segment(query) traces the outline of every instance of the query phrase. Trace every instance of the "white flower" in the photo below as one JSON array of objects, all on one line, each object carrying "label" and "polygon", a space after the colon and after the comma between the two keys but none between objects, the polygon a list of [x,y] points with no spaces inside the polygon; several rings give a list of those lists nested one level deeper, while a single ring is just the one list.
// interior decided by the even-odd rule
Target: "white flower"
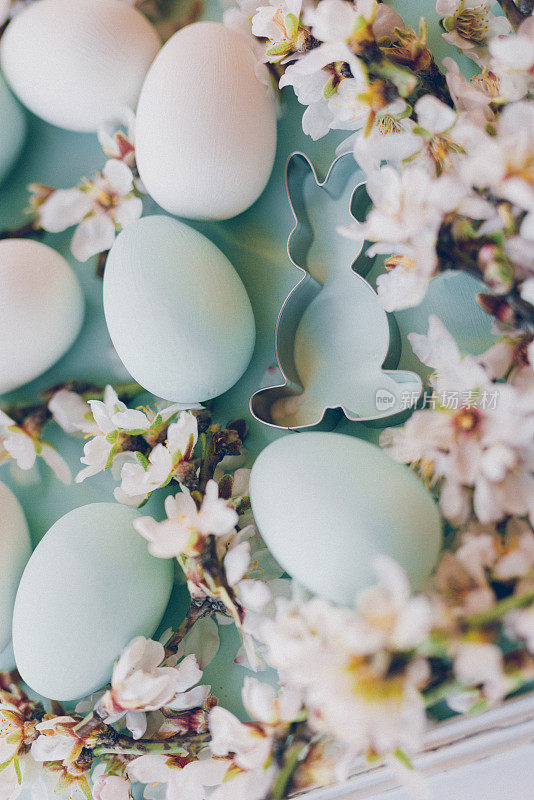
[{"label": "white flower", "polygon": [[181,711],[202,705],[209,692],[209,686],[198,687],[199,691],[187,692],[203,677],[194,655],[187,655],[177,667],[164,666],[165,651],[162,644],[141,636],[135,638],[122,653],[113,670],[111,689],[107,691],[97,703],[96,712],[109,724],[113,724],[125,717],[127,727],[131,730],[137,740],[145,733],[147,723],[146,712],[157,710],[163,707]]},{"label": "white flower", "polygon": [[494,119],[494,114],[491,108],[491,103],[500,97],[500,83],[498,77],[486,70],[482,73],[473,77],[469,80],[464,76],[455,60],[451,58],[444,58],[443,65],[447,71],[445,76],[449,90],[457,111],[466,112],[475,123],[482,125],[486,122]]},{"label": "white flower", "polygon": [[[333,606],[315,597],[307,602],[278,600],[276,617],[263,623],[262,633],[267,649],[267,661],[278,670],[285,684],[302,695],[309,714],[309,724],[317,731],[334,737],[345,748],[348,761],[371,750],[383,756],[394,753],[398,748],[412,753],[420,745],[425,723],[424,705],[419,689],[428,680],[428,666],[423,659],[411,660],[403,672],[388,674],[392,656],[382,647],[392,633],[384,635],[380,628],[386,619],[379,614],[376,627],[350,609]],[[368,612],[365,597],[361,602]],[[420,615],[413,610],[413,620]]]},{"label": "white flower", "polygon": [[302,4],[302,0],[284,0],[280,2],[273,0],[269,5],[259,6],[252,17],[251,22],[253,36],[267,39],[266,61],[278,62],[288,55],[303,49],[306,41],[306,31],[301,28],[300,19]]},{"label": "white flower", "polygon": [[106,120],[99,124],[97,133],[99,142],[106,156],[115,159],[123,161],[131,170],[135,165],[135,114],[131,108],[127,107],[122,107],[117,112],[114,117]]},{"label": "white flower", "polygon": [[242,691],[242,699],[247,712],[254,721],[259,722],[267,726],[275,727],[293,722],[300,716],[302,709],[302,698],[300,693],[283,686],[277,694],[272,686],[261,682],[247,675],[244,680]]},{"label": "white flower", "polygon": [[459,682],[468,687],[481,686],[486,700],[491,704],[498,702],[503,699],[512,687],[512,681],[504,674],[503,667],[504,663],[502,650],[495,644],[471,642],[462,642],[453,648],[452,653],[454,660],[454,672]]},{"label": "white flower", "polygon": [[50,232],[59,232],[73,225],[77,225],[71,245],[72,254],[80,261],[85,261],[92,256],[110,249],[114,241],[117,229],[123,228],[140,217],[142,213],[142,201],[134,195],[133,175],[129,167],[122,161],[113,158],[107,161],[101,173],[79,187],[65,190],[55,190],[38,206],[38,222],[41,227]]},{"label": "white flower", "polygon": [[264,768],[269,759],[272,746],[272,740],[260,727],[241,722],[232,713],[220,706],[216,706],[210,711],[209,724],[211,736],[210,747],[212,754],[220,757],[232,754],[233,759],[237,766],[245,770],[260,770]]},{"label": "white flower", "polygon": [[168,518],[162,522],[157,522],[150,517],[143,517],[134,521],[134,527],[149,543],[149,552],[156,557],[169,558],[183,554],[194,555],[201,551],[206,537],[210,535],[227,536],[233,531],[238,521],[238,514],[226,500],[219,498],[217,484],[212,480],[207,483],[204,499],[199,510],[190,494],[182,492],[173,497],[169,495],[165,501],[165,508]]},{"label": "white flower", "polygon": [[139,434],[150,430],[151,422],[143,411],[128,408],[118,397],[112,386],[108,385],[105,389],[103,401],[95,400],[90,400],[89,404],[97,430],[97,435],[84,446],[84,456],[80,459],[82,463],[88,465],[85,469],[81,470],[76,477],[76,482],[82,482],[86,478],[94,475],[101,471],[110,468],[114,455],[118,452],[121,432],[124,431],[130,434]]},{"label": "white flower", "polygon": [[68,465],[53,446],[43,440],[31,437],[23,428],[19,426],[4,412],[0,410],[0,463],[4,460],[12,458],[20,469],[24,471],[31,470],[34,466],[38,455],[52,470],[60,481],[69,485],[71,481],[71,474]]},{"label": "white flower", "polygon": [[443,35],[444,39],[457,47],[478,63],[483,64],[488,60],[487,48],[489,41],[494,37],[509,33],[512,27],[505,16],[496,16],[489,10],[495,6],[497,0],[436,0],[436,12],[444,18],[443,23],[446,31]]},{"label": "white flower", "polygon": [[[208,794],[205,788],[216,786],[222,782],[229,763],[222,760],[205,757],[202,752],[198,760],[184,763],[184,758],[179,756],[151,755],[145,755],[135,759],[128,764],[128,773],[131,779],[150,785],[145,789],[144,798],[163,798],[169,800],[207,800]],[[164,795],[158,793],[159,786],[163,784],[166,788]]]},{"label": "white flower", "polygon": [[217,706],[211,710],[209,720],[211,737],[210,748],[213,755],[231,757],[233,764],[229,769],[222,785],[212,796],[216,800],[261,800],[267,796],[278,770],[272,763],[272,753],[276,735],[287,735],[290,723],[299,717],[302,706],[300,694],[290,689],[282,689],[277,696],[272,688],[252,678],[246,677],[241,695],[246,708],[254,722],[250,724],[241,722],[227,710]]},{"label": "white flower", "polygon": [[340,233],[359,240],[364,239],[375,242],[368,251],[369,255],[394,253],[394,257],[388,263],[395,268],[377,279],[377,290],[383,306],[388,311],[405,308],[418,304],[424,297],[429,280],[435,273],[437,262],[435,247],[438,232],[445,214],[455,209],[466,194],[464,186],[458,181],[447,174],[437,179],[420,166],[411,164],[399,172],[389,165],[369,174],[366,189],[374,205],[364,223],[354,223],[349,227],[340,229]]},{"label": "white flower", "polygon": [[126,778],[116,775],[111,775],[101,774],[93,782],[92,790],[93,792],[93,800],[131,800],[132,796],[131,789],[131,782]]},{"label": "white flower", "polygon": [[166,485],[171,479],[175,470],[182,461],[189,460],[198,438],[198,426],[196,416],[188,412],[182,411],[177,421],[170,424],[167,431],[167,439],[165,444],[159,443],[153,448],[148,457],[148,462],[126,462],[123,466],[121,472],[121,488],[115,491],[115,498],[121,501],[132,498],[136,505],[145,500],[156,489]]},{"label": "white flower", "polygon": [[98,428],[94,420],[90,405],[79,395],[75,392],[68,390],[62,389],[54,393],[48,404],[48,409],[52,413],[54,420],[65,432],[70,433],[81,432],[94,434],[98,432]]},{"label": "white flower", "polygon": [[526,18],[521,24],[515,34],[493,38],[489,44],[489,50],[492,57],[490,63],[491,68],[499,78],[500,84],[500,93],[509,100],[517,100],[527,95],[532,88],[533,82],[534,52],[534,20],[532,16]]},{"label": "white flower", "polygon": [[412,650],[429,634],[432,620],[430,602],[422,595],[412,597],[409,580],[403,569],[394,561],[385,555],[374,559],[373,567],[379,578],[379,584],[361,593],[357,600],[356,608],[368,629],[373,648],[384,647],[394,650]]},{"label": "white flower", "polygon": [[511,203],[528,212],[521,225],[521,233],[527,240],[534,240],[534,184],[531,167],[534,156],[534,109],[530,102],[520,101],[506,106],[496,123],[497,135],[492,137],[487,136],[483,141],[462,165],[462,171],[466,181],[481,189],[490,189],[494,195],[506,199]]},{"label": "white flower", "polygon": [[52,719],[45,720],[35,726],[40,735],[31,745],[31,754],[34,760],[42,762],[55,761],[60,761],[66,764],[73,762],[79,757],[84,745],[83,740],[77,737],[73,729],[77,725],[77,720],[70,716],[59,716]]},{"label": "white flower", "polygon": [[[367,172],[378,169],[381,162],[385,161],[400,168],[402,162],[421,148],[421,138],[412,132],[415,124],[408,116],[409,110],[404,100],[398,98],[383,109],[377,112],[371,131],[361,131],[350,137],[337,149],[336,153],[347,152],[352,147],[357,163]],[[340,91],[344,88],[342,83]]]},{"label": "white flower", "polygon": [[382,433],[381,444],[398,460],[409,463],[420,463],[424,472],[442,480],[440,506],[445,517],[459,523],[465,521],[469,513],[471,497],[475,514],[481,522],[497,521],[509,514],[534,516],[534,480],[529,453],[534,441],[534,403],[531,393],[509,385],[491,382],[483,366],[470,356],[462,357],[453,339],[435,317],[430,317],[429,336],[409,335],[414,351],[424,363],[437,370],[431,381],[436,393],[435,409],[417,410],[402,429],[391,429]]},{"label": "white flower", "polygon": [[[314,139],[324,136],[331,127],[350,127],[348,121],[353,115],[341,100],[339,109],[332,105],[331,101],[342,83],[349,80],[352,88],[350,95],[349,102],[353,101],[357,95],[357,88],[362,94],[367,88],[367,76],[362,61],[351,52],[345,41],[334,41],[330,40],[307,53],[295,62],[287,66],[279,84],[280,88],[292,86],[300,102],[308,106],[303,115],[302,122],[303,130]],[[357,128],[362,127],[370,110],[368,104],[358,103],[353,124]],[[348,79],[340,69],[344,63],[349,65],[352,77]],[[322,0],[322,3],[334,3],[350,9],[349,5],[339,0]],[[352,32],[347,29],[347,39]],[[336,121],[338,113],[341,117]]]}]

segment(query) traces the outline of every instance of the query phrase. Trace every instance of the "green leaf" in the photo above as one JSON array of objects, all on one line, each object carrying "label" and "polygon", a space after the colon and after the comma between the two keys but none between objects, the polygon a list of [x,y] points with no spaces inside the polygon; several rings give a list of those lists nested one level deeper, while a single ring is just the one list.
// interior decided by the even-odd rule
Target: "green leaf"
[{"label": "green leaf", "polygon": [[288,34],[291,39],[295,38],[298,31],[299,25],[299,20],[297,16],[292,13],[288,13],[285,17],[285,24],[286,30]]},{"label": "green leaf", "polygon": [[331,76],[325,86],[323,90],[324,98],[328,99],[334,95],[337,91],[337,86],[335,82],[334,76]]},{"label": "green leaf", "polygon": [[13,762],[19,785],[23,784],[22,783],[22,776],[21,772],[20,765],[18,758],[16,756],[13,758]]},{"label": "green leaf", "polygon": [[149,466],[149,462],[147,457],[142,453],[136,450],[135,455],[139,463],[143,468],[146,472]]},{"label": "green leaf", "polygon": [[288,51],[288,47],[287,42],[283,42],[267,50],[267,55],[271,56],[284,55]]}]

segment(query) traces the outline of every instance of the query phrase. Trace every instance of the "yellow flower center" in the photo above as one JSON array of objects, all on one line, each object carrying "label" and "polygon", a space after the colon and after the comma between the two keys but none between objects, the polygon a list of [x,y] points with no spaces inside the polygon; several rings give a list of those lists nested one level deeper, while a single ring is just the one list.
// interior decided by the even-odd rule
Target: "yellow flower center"
[{"label": "yellow flower center", "polygon": [[482,3],[478,7],[462,10],[456,15],[455,26],[457,31],[460,36],[465,39],[481,45],[487,42],[489,26],[489,14],[484,4]]}]

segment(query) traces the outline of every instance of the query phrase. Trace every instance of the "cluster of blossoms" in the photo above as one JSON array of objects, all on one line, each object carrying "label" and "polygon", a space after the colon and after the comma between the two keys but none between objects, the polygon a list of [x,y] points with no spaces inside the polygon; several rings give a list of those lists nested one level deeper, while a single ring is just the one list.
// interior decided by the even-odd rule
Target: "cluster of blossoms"
[{"label": "cluster of blossoms", "polygon": [[185,795],[205,800],[251,800],[280,799],[295,791],[345,778],[361,758],[384,761],[413,786],[419,785],[409,758],[421,749],[429,709],[444,700],[456,712],[474,711],[495,703],[534,679],[534,530],[526,519],[510,518],[498,525],[484,525],[472,520],[458,532],[454,549],[444,553],[432,582],[424,593],[412,597],[408,579],[400,567],[384,555],[375,560],[379,583],[360,594],[351,610],[306,595],[295,586],[292,595],[275,599],[273,613],[256,616],[255,633],[267,663],[277,669],[282,685],[280,692],[252,677],[245,678],[241,697],[252,722],[242,722],[218,704],[207,686],[200,683],[203,673],[195,654],[184,654],[186,641],[196,628],[183,625],[163,643],[136,637],[117,660],[109,688],[81,702],[71,714],[55,704],[51,713],[25,696],[9,674],[2,677],[5,690],[0,691],[0,751],[4,760],[0,781],[3,797],[15,799],[24,786],[38,787],[39,798],[56,797],[102,800],[130,800],[135,782],[143,783],[146,800],[181,800]]},{"label": "cluster of blossoms", "polygon": [[368,255],[385,254],[387,271],[377,281],[378,295],[388,312],[417,305],[424,298],[430,278],[444,270],[466,270],[485,283],[488,291],[479,298],[483,307],[501,321],[529,330],[534,326],[533,203],[534,112],[530,105],[534,56],[534,20],[511,2],[504,4],[512,19],[494,13],[496,0],[436,0],[445,39],[475,63],[481,72],[468,81],[452,58],[443,59],[443,75],[428,48],[426,22],[422,19],[419,31],[406,27],[397,13],[386,4],[371,0],[322,0],[318,4],[302,0],[285,0],[258,7],[257,0],[241,0],[239,9],[227,11],[226,23],[250,30],[258,57],[276,69],[280,88],[291,86],[305,109],[302,120],[304,131],[317,139],[333,128],[353,131],[338,152],[351,151],[368,177],[367,190],[373,205],[366,219],[341,232],[346,235],[372,242]]},{"label": "cluster of blossoms", "polygon": [[84,179],[75,187],[67,189],[56,189],[50,186],[36,183],[30,185],[30,209],[33,219],[35,229],[58,233],[76,225],[71,244],[71,251],[76,259],[83,262],[100,253],[107,253],[113,244],[117,232],[141,217],[143,209],[141,195],[144,191],[138,177],[135,161],[134,136],[134,113],[125,107],[117,114],[117,118],[104,122],[97,133],[104,152],[109,157],[102,170],[90,179]]}]

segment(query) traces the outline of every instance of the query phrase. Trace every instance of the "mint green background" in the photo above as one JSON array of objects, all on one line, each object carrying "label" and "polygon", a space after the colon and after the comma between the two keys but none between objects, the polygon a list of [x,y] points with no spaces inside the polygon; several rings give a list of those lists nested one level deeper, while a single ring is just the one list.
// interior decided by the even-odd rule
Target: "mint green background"
[{"label": "mint green background", "polygon": [[[254,310],[257,328],[257,344],[251,365],[237,385],[214,403],[214,418],[224,422],[241,415],[249,420],[251,431],[247,444],[251,458],[279,434],[250,418],[248,407],[250,395],[258,389],[266,368],[274,362],[274,327],[281,304],[300,276],[286,256],[286,241],[293,222],[284,187],[284,165],[292,150],[305,150],[323,176],[333,158],[335,147],[347,133],[333,133],[316,143],[302,133],[300,122],[302,109],[287,89],[279,129],[277,158],[271,179],[262,197],[245,213],[227,222],[189,223],[210,238],[229,257],[247,287]],[[0,187],[0,227],[21,225],[28,200],[26,185],[33,180],[67,188],[102,168],[105,159],[94,135],[69,133],[51,126],[28,114],[28,134],[23,152],[9,178]],[[40,390],[72,377],[105,383],[124,379],[124,374],[112,354],[102,311],[102,283],[94,275],[95,260],[79,265],[69,253],[70,233],[45,236],[44,241],[67,257],[81,281],[86,301],[85,320],[82,332],[71,350],[48,372],[16,392],[1,398],[2,403],[33,399]],[[433,281],[426,300],[419,308],[396,314],[403,338],[402,368],[416,369],[426,378],[426,371],[413,356],[404,336],[411,331],[426,332],[428,313],[436,313],[454,334],[464,350],[479,352],[491,343],[489,318],[477,307],[474,297],[477,285],[465,276],[445,276]],[[12,482],[7,465],[0,468],[0,479],[10,485],[20,500],[28,518],[34,545],[60,516],[83,503],[111,500],[115,484],[110,475],[100,475],[80,485],[63,486],[40,464],[41,482],[25,488]],[[223,705],[242,712],[239,691],[246,670],[232,663],[239,644],[235,631],[229,626],[220,629],[223,647],[204,675]],[[455,50],[441,39],[433,3],[398,0],[392,4],[410,24],[417,25],[420,14],[426,14],[430,30],[430,42],[439,63],[445,55],[455,55]],[[82,452],[82,442],[66,435],[51,424],[45,434],[67,458],[75,475]],[[179,623],[185,610],[184,587],[177,587],[162,627]],[[337,430],[376,442],[378,430],[343,420]],[[151,498],[145,511],[156,516],[162,514],[162,496]],[[207,18],[220,19],[220,9],[208,2],[204,11]],[[162,211],[148,199],[144,201],[145,215]],[[367,277],[372,284],[380,265]],[[146,319],[147,336],[151,336],[150,321]],[[334,231],[324,230],[324,236],[334,236]],[[470,62],[462,58],[462,63],[470,70]]]}]

